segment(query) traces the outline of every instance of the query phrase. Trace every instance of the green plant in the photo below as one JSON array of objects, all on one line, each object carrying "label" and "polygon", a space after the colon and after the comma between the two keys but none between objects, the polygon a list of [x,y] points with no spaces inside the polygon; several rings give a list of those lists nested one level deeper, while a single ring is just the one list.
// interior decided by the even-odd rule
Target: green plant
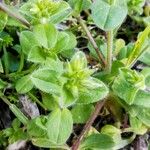
[{"label": "green plant", "polygon": [[[120,149],[133,142],[136,136],[145,134],[149,130],[150,124],[150,94],[148,89],[150,85],[150,76],[149,61],[147,57],[149,53],[149,43],[150,27],[148,24],[144,30],[140,32],[136,41],[126,44],[125,40],[117,38],[119,30],[129,14],[132,19],[133,13],[142,13],[144,1],[110,0],[97,0],[93,2],[90,0],[71,0],[67,1],[39,0],[31,0],[20,4],[17,11],[16,6],[12,7],[0,2],[0,18],[2,18],[0,22],[0,48],[2,55],[0,59],[0,70],[1,74],[0,87],[0,97],[8,106],[17,119],[14,120],[11,128],[3,129],[0,133],[0,145],[6,145],[21,140],[27,140],[31,141],[33,145],[46,148],[81,150]],[[46,111],[41,113],[40,116],[31,119],[22,112],[19,107],[19,99],[20,95],[27,95],[32,101],[37,103],[39,108]],[[113,116],[114,123],[107,123],[99,130],[95,126],[91,127],[100,112],[104,113],[105,111]],[[90,52],[84,52],[76,48],[78,42],[76,36],[78,32],[82,32],[81,36],[89,40],[86,44]],[[79,124],[86,124],[77,139],[76,139],[73,127]],[[135,70],[137,61],[141,61],[149,66],[143,67],[141,71]],[[90,31],[91,23],[96,29],[100,28],[107,36],[99,35],[98,30]],[[124,114],[129,118],[127,121],[128,127],[122,127],[122,123]],[[120,135],[125,132],[131,132],[134,134],[125,138]],[[88,57],[93,58],[96,62],[96,66],[93,65]],[[86,15],[87,20],[83,20],[81,15],[82,13]],[[15,10],[16,14],[11,10]],[[71,134],[74,139],[71,139]],[[94,40],[93,35],[96,37]],[[140,12],[138,11],[140,6]]]}]

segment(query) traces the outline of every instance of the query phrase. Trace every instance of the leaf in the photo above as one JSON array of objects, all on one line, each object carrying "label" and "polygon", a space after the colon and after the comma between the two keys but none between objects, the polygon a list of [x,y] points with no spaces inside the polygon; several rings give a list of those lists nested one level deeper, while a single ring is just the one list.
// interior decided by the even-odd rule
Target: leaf
[{"label": "leaf", "polygon": [[81,149],[92,149],[105,150],[112,149],[112,148],[114,145],[115,144],[113,140],[110,136],[103,134],[93,134],[89,136],[81,143],[80,148]]},{"label": "leaf", "polygon": [[15,87],[18,93],[23,94],[28,92],[33,88],[33,84],[32,83],[29,75],[27,75],[21,78],[16,82]]},{"label": "leaf", "polygon": [[2,89],[6,87],[7,86],[7,82],[6,82],[1,79],[0,80],[0,89]]},{"label": "leaf", "polygon": [[127,14],[127,8],[125,0],[116,0],[111,1],[111,3],[106,2],[106,0],[96,0],[92,5],[91,9],[92,11],[92,17],[96,25],[103,30],[107,31],[108,30],[112,30],[121,25],[125,18]]},{"label": "leaf", "polygon": [[139,90],[137,93],[133,104],[136,105],[144,107],[150,108],[150,92],[142,90]]},{"label": "leaf", "polygon": [[67,89],[66,87],[63,87],[61,95],[61,97],[56,98],[59,100],[57,100],[61,108],[71,107],[69,106],[74,105],[77,100],[78,96],[78,90],[76,86],[74,86]]},{"label": "leaf", "polygon": [[82,123],[86,123],[87,119],[88,120],[94,109],[94,106],[91,104],[87,105],[77,105],[74,107],[73,108],[71,111],[73,118],[74,123],[80,124],[80,123],[84,124]]},{"label": "leaf", "polygon": [[48,110],[54,110],[58,108],[59,108],[59,107],[58,103],[57,103],[52,95],[47,93],[42,93],[42,99],[43,103],[46,107]]},{"label": "leaf", "polygon": [[137,107],[137,110],[135,111],[138,111],[137,118],[143,122],[146,126],[150,127],[150,109],[148,108],[144,108],[143,110],[143,107]]},{"label": "leaf", "polygon": [[40,45],[39,44],[34,35],[33,32],[29,31],[22,31],[19,36],[21,47],[23,52],[27,55],[28,55],[32,47],[36,46]]},{"label": "leaf", "polygon": [[46,60],[47,54],[45,53],[43,49],[38,46],[33,46],[35,47],[32,47],[28,55],[28,61],[30,61],[36,63],[44,63]]},{"label": "leaf", "polygon": [[133,70],[131,70],[126,68],[122,68],[120,69],[119,70],[119,74],[117,78],[116,76],[116,78],[112,86],[112,87],[114,94],[116,94],[119,98],[123,99],[126,103],[130,105],[134,103],[135,97],[137,93],[140,89],[144,89],[145,85],[145,79],[143,75]]},{"label": "leaf", "polygon": [[135,135],[132,136],[128,138],[124,139],[121,137],[121,130],[115,127],[115,126],[110,125],[106,125],[101,129],[101,133],[109,136],[114,139],[114,141],[115,143],[113,148],[111,149],[117,150],[123,148],[129,144],[135,139]]},{"label": "leaf", "polygon": [[39,89],[44,92],[52,94],[59,94],[61,89],[60,81],[59,80],[57,76],[58,76],[58,73],[52,70],[46,68],[44,69],[39,69],[36,71],[34,71],[31,75],[31,80],[34,85]]},{"label": "leaf", "polygon": [[100,100],[101,100],[106,97],[108,93],[108,89],[104,83],[99,80],[95,78],[92,79],[96,82],[97,82],[97,84],[101,85],[97,88],[92,88],[94,89],[89,88],[89,89],[86,87],[82,87],[82,85],[79,89],[79,97],[77,103],[82,104],[87,104],[96,102]]},{"label": "leaf", "polygon": [[121,49],[125,47],[125,41],[122,39],[117,39],[115,43],[115,47],[114,54],[116,57],[118,55]]},{"label": "leaf", "polygon": [[71,32],[66,32],[69,36],[69,41],[65,48],[66,49],[59,53],[64,57],[67,58],[71,58],[75,52],[74,48],[76,47],[77,43],[77,41],[75,35]]},{"label": "leaf", "polygon": [[69,0],[69,5],[70,3],[71,7],[73,7],[74,10],[77,16],[78,13],[79,15],[81,11],[86,9],[90,8],[91,2],[92,4],[91,0]]},{"label": "leaf", "polygon": [[134,117],[130,116],[129,120],[130,118],[130,124],[133,131],[137,134],[142,135],[146,133],[147,131],[147,127],[144,125],[143,124],[137,117]]},{"label": "leaf", "polygon": [[69,137],[72,131],[73,123],[71,112],[67,109],[59,110],[61,109],[57,109],[53,111],[50,115],[48,119],[47,125],[48,135],[49,140],[55,143],[56,144],[64,144]]},{"label": "leaf", "polygon": [[38,41],[44,48],[49,49],[53,48],[55,45],[57,41],[57,34],[58,34],[56,29],[53,24],[41,24],[34,26],[33,31],[33,34],[34,32],[36,38]]},{"label": "leaf", "polygon": [[65,32],[59,32],[58,35],[58,37],[56,45],[53,50],[53,52],[57,54],[58,53],[59,53],[64,50],[65,50],[65,49],[69,43],[69,35]]},{"label": "leaf", "polygon": [[6,13],[1,10],[0,11],[0,32],[3,30],[7,22],[8,16]]},{"label": "leaf", "polygon": [[50,15],[49,21],[50,23],[57,24],[59,23],[68,17],[71,13],[72,12],[70,6],[67,2],[63,1],[60,1],[60,4],[56,12],[55,11],[55,15],[54,13],[51,17]]},{"label": "leaf", "polygon": [[35,118],[29,121],[27,125],[27,131],[30,137],[33,138],[42,138],[47,137],[47,130],[46,126],[45,126],[47,121],[47,117],[41,116],[36,118]]},{"label": "leaf", "polygon": [[69,147],[66,145],[57,145],[59,144],[56,145],[49,140],[50,139],[44,138],[36,138],[34,139],[33,137],[32,141],[33,145],[40,147],[47,148],[53,148],[62,149],[69,150]]},{"label": "leaf", "polygon": [[63,72],[63,62],[58,59],[60,58],[56,57],[56,58],[47,57],[45,61],[44,61],[42,65],[41,63],[41,67],[46,68],[50,68],[50,69],[55,71],[60,74],[64,73]]},{"label": "leaf", "polygon": [[139,57],[144,51],[144,49],[142,49],[142,47],[144,43],[148,37],[148,36],[150,33],[150,25],[148,26],[147,26],[143,32],[139,35],[138,39],[135,44],[132,52],[129,56],[126,64],[127,66],[132,67],[132,66]]},{"label": "leaf", "polygon": [[84,53],[80,51],[79,50],[76,54],[75,52],[75,56],[74,54],[70,62],[70,64],[72,68],[74,71],[78,71],[87,67],[87,61],[86,57]]}]

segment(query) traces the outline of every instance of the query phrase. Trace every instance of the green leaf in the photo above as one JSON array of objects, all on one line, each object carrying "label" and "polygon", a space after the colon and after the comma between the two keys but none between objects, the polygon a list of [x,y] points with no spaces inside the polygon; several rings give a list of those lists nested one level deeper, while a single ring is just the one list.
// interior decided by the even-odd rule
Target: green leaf
[{"label": "green leaf", "polygon": [[58,108],[59,108],[59,107],[58,103],[57,103],[52,95],[47,93],[42,93],[42,99],[43,103],[46,107],[48,110],[54,110]]},{"label": "green leaf", "polygon": [[47,137],[47,128],[46,127],[47,117],[41,116],[36,118],[35,118],[29,121],[27,125],[27,131],[30,137],[32,138],[36,138]]},{"label": "green leaf", "polygon": [[32,47],[39,45],[39,44],[34,35],[33,32],[29,31],[22,31],[19,36],[21,47],[23,52],[27,55],[28,55]]},{"label": "green leaf", "polygon": [[76,54],[75,52],[75,56],[74,54],[70,62],[70,64],[72,68],[74,71],[78,71],[87,67],[87,61],[86,57],[84,53],[80,51],[79,50]]},{"label": "green leaf", "polygon": [[59,94],[61,89],[60,79],[58,79],[58,73],[52,70],[45,68],[43,69],[38,69],[38,70],[33,72],[31,75],[31,80],[34,85],[39,89],[44,92],[52,94]]},{"label": "green leaf", "polygon": [[139,90],[137,93],[133,104],[136,105],[144,107],[150,108],[150,92],[142,90]]},{"label": "green leaf", "polygon": [[58,24],[59,23],[68,17],[71,13],[71,9],[68,3],[64,1],[60,1],[60,4],[58,8],[57,9],[57,10],[54,15],[50,16],[49,21],[51,23]]},{"label": "green leaf", "polygon": [[73,108],[71,111],[73,118],[74,123],[80,124],[80,123],[84,124],[82,123],[86,123],[87,119],[88,120],[92,113],[94,109],[94,106],[91,104],[87,105],[77,105],[74,107]]},{"label": "green leaf", "polygon": [[0,80],[0,89],[2,89],[6,87],[7,85],[7,83],[1,79]]},{"label": "green leaf", "polygon": [[69,36],[69,41],[65,48],[66,49],[62,51],[61,54],[63,57],[67,58],[71,58],[75,52],[74,48],[76,47],[77,43],[77,42],[76,38],[74,34],[70,32],[66,32]]},{"label": "green leaf", "polygon": [[53,48],[55,45],[57,41],[57,34],[58,34],[56,29],[54,25],[52,24],[40,24],[35,26],[34,25],[33,32],[34,33],[36,38],[38,41],[44,48],[49,49]]},{"label": "green leaf", "polygon": [[140,56],[140,55],[146,50],[142,48],[144,44],[150,33],[150,25],[148,26],[147,26],[143,32],[139,35],[138,39],[135,44],[132,52],[129,56],[126,64],[127,66],[132,67],[132,66]]},{"label": "green leaf", "polygon": [[61,108],[65,108],[70,106],[74,104],[75,104],[76,100],[77,102],[78,92],[77,87],[73,86],[72,88],[71,86],[68,90],[66,87],[63,87],[61,95],[63,97],[59,98],[61,97],[56,98],[59,100],[57,100]]},{"label": "green leaf", "polygon": [[15,87],[18,93],[23,94],[29,92],[33,87],[33,83],[32,83],[29,75],[27,75],[21,78],[16,82]]},{"label": "green leaf", "polygon": [[69,150],[69,147],[66,145],[57,145],[59,144],[56,145],[49,140],[50,139],[44,138],[36,138],[34,139],[33,137],[32,141],[33,145],[40,147],[46,148],[50,148],[61,149]]},{"label": "green leaf", "polygon": [[80,148],[81,149],[92,149],[105,150],[112,149],[112,148],[114,145],[115,144],[113,140],[110,136],[103,134],[93,134],[89,136],[81,143]]},{"label": "green leaf", "polygon": [[144,125],[143,124],[137,117],[134,117],[130,116],[129,120],[130,118],[130,122],[131,128],[136,134],[142,135],[146,133],[147,131],[147,127]]},{"label": "green leaf", "polygon": [[67,33],[63,32],[59,32],[58,35],[58,37],[56,45],[53,50],[53,52],[57,54],[58,53],[59,53],[64,50],[65,50],[67,46],[69,43],[69,35]]},{"label": "green leaf", "polygon": [[16,118],[15,118],[12,123],[12,126],[14,130],[18,130],[21,125],[21,122]]},{"label": "green leaf", "polygon": [[101,100],[106,97],[108,93],[108,89],[104,83],[99,80],[95,78],[93,78],[93,80],[96,84],[97,82],[97,86],[99,83],[99,87],[95,88],[90,88],[86,86],[83,87],[82,85],[79,89],[79,97],[77,103],[82,104],[87,104],[96,102],[100,100]]},{"label": "green leaf", "polygon": [[103,30],[112,30],[121,25],[125,18],[127,14],[127,8],[125,0],[112,0],[110,4],[107,0],[95,0],[93,4],[91,10],[92,8],[92,17],[96,25],[102,29]]},{"label": "green leaf", "polygon": [[60,59],[56,57],[56,58],[47,57],[45,61],[44,61],[42,65],[41,63],[41,67],[46,68],[50,68],[50,69],[55,71],[60,74],[64,73],[63,72],[63,62],[59,60]]},{"label": "green leaf", "polygon": [[44,63],[46,59],[47,54],[46,54],[42,48],[38,46],[33,46],[35,47],[32,47],[28,55],[28,61],[30,61],[36,63]]},{"label": "green leaf", "polygon": [[64,144],[69,137],[72,131],[73,123],[71,112],[67,109],[59,110],[61,109],[57,109],[51,113],[48,119],[47,125],[48,135],[49,140],[55,143],[56,144]]},{"label": "green leaf", "polygon": [[109,136],[114,139],[115,144],[113,148],[111,149],[117,150],[123,148],[127,145],[129,144],[134,140],[135,136],[134,135],[129,138],[125,139],[122,139],[121,134],[121,130],[115,127],[115,126],[110,125],[106,125],[101,129],[101,133],[105,134]]},{"label": "green leaf", "polygon": [[149,108],[137,107],[137,109],[138,113],[137,118],[143,122],[146,126],[150,127],[150,109]]},{"label": "green leaf", "polygon": [[0,11],[0,32],[3,30],[7,22],[8,16],[6,13],[1,10]]},{"label": "green leaf", "polygon": [[91,0],[69,0],[69,5],[70,3],[71,7],[73,7],[74,10],[76,15],[79,14],[80,14],[81,11],[86,9],[90,8],[91,3],[92,4]]},{"label": "green leaf", "polygon": [[116,94],[119,98],[123,99],[126,103],[130,105],[134,103],[135,97],[137,93],[140,89],[144,89],[145,87],[145,79],[143,75],[139,73],[134,70],[131,70],[126,68],[122,68],[119,70],[119,74],[117,78],[116,76],[116,78],[112,86],[112,87],[114,94]]}]

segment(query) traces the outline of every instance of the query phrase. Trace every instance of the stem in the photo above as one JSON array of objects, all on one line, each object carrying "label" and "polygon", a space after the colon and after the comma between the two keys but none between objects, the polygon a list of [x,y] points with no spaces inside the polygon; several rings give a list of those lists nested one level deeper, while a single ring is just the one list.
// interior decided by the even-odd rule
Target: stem
[{"label": "stem", "polygon": [[34,99],[32,100],[36,102],[45,110],[47,110],[47,108],[45,108],[45,106],[35,97],[32,93],[28,92],[28,96],[32,99]]},{"label": "stem", "polygon": [[21,122],[25,125],[27,125],[28,119],[20,110],[17,106],[9,102],[9,101],[4,95],[1,91],[0,93],[0,97],[3,101],[4,102],[9,106],[9,108],[12,112],[20,121]]},{"label": "stem", "polygon": [[21,72],[24,66],[24,54],[21,50],[20,58],[20,62],[18,70],[18,72]]},{"label": "stem", "polygon": [[89,130],[95,120],[103,106],[104,106],[105,102],[105,100],[97,102],[96,107],[95,105],[95,110],[85,125],[81,133],[78,138],[74,143],[71,149],[72,150],[78,150],[79,147],[81,142],[83,139],[85,135]]},{"label": "stem", "polygon": [[0,97],[3,101],[4,102],[9,106],[11,105],[11,104],[7,98],[6,99],[1,91],[0,93]]},{"label": "stem", "polygon": [[107,70],[109,74],[111,71],[112,66],[112,62],[113,54],[112,56],[113,52],[113,31],[111,30],[112,31],[108,31],[107,34]]},{"label": "stem", "polygon": [[4,60],[4,66],[6,68],[4,68],[6,76],[9,72],[9,67],[8,54],[6,50],[6,48],[7,47],[3,46]]},{"label": "stem", "polygon": [[30,23],[24,18],[19,14],[18,14],[15,12],[14,12],[10,9],[9,8],[7,5],[1,2],[0,3],[0,9],[6,13],[10,16],[16,19],[20,22],[27,27],[30,27]]},{"label": "stem", "polygon": [[80,16],[77,18],[81,26],[86,33],[89,40],[96,52],[101,63],[102,63],[102,64],[103,69],[106,65],[106,63],[104,57],[102,53],[99,49],[95,41],[90,32],[88,28],[84,22],[84,21]]}]

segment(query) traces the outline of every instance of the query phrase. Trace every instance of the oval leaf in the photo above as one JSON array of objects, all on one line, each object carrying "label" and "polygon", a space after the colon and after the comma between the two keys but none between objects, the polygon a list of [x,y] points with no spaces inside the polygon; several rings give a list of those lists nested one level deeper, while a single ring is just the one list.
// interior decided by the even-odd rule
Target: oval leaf
[{"label": "oval leaf", "polygon": [[36,38],[41,45],[45,48],[50,49],[54,47],[57,41],[57,31],[53,24],[41,24],[34,26],[33,32],[34,32]]},{"label": "oval leaf", "polygon": [[57,109],[51,113],[49,118],[48,119],[47,125],[48,133],[49,140],[57,144],[64,144],[69,137],[72,131],[73,123],[71,112],[67,109],[59,110],[61,109]]},{"label": "oval leaf", "polygon": [[92,17],[96,25],[102,29],[103,30],[112,30],[119,26],[124,20],[127,14],[127,9],[126,2],[123,0],[113,0],[115,1],[111,4],[107,2],[105,1],[107,0],[96,0],[93,4],[91,10],[92,8]]}]

